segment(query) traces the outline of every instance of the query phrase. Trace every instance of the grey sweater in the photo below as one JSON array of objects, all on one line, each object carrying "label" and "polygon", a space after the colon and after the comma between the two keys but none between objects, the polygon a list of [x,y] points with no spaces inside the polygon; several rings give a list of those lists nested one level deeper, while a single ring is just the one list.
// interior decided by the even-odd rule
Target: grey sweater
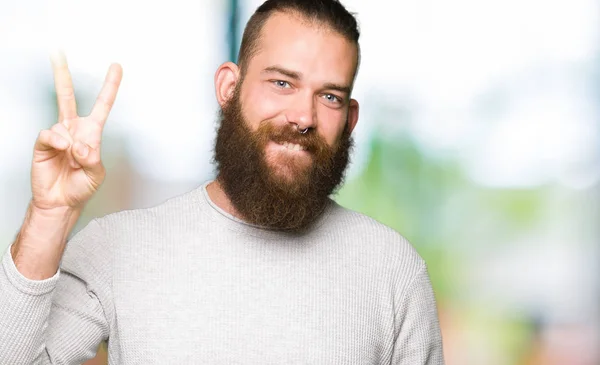
[{"label": "grey sweater", "polygon": [[109,364],[400,364],[404,365],[443,364],[442,346],[435,301],[425,263],[409,243],[394,231],[368,217],[343,208],[332,201],[311,230],[303,234],[278,233],[242,223],[210,202],[204,186],[152,208],[119,212],[94,220],[70,239],[59,270],[54,277],[41,281],[28,280],[18,272],[8,250],[4,253],[0,273],[0,364],[79,364],[93,357],[100,341],[108,340]]}]

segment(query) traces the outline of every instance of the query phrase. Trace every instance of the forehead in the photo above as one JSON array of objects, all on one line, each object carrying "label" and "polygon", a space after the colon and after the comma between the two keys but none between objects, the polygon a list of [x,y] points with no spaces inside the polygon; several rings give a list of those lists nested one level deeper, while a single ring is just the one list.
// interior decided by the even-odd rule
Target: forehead
[{"label": "forehead", "polygon": [[348,84],[352,83],[357,63],[357,47],[343,36],[326,26],[292,13],[284,13],[278,12],[269,17],[262,29],[256,55],[250,60],[248,70],[256,72],[275,65],[298,72],[308,77],[325,81]]}]

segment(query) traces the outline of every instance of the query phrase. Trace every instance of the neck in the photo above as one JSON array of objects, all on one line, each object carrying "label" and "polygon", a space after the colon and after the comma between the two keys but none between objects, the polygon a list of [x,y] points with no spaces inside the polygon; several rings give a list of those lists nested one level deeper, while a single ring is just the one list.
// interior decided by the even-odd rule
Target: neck
[{"label": "neck", "polygon": [[206,188],[208,195],[212,202],[224,211],[239,219],[244,220],[244,217],[236,210],[231,201],[227,195],[219,181],[217,176],[215,180],[208,184]]}]

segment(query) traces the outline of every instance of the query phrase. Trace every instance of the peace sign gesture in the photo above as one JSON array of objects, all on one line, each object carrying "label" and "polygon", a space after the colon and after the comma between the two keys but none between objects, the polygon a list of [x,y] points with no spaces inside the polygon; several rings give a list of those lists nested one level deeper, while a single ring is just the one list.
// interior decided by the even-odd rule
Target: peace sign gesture
[{"label": "peace sign gesture", "polygon": [[105,170],[100,158],[100,150],[103,128],[115,100],[122,77],[122,69],[120,65],[114,64],[110,66],[103,86],[89,116],[81,117],[77,115],[75,96],[70,73],[64,54],[53,54],[52,63],[59,114],[58,122],[49,129],[41,131],[35,143],[31,173],[33,204],[38,209],[68,208],[81,208],[98,189],[105,177]]}]

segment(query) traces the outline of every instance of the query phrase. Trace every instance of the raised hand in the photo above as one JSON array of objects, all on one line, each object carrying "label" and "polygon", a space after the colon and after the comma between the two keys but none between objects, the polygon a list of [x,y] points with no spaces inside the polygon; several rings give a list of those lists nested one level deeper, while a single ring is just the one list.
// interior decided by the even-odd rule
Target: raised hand
[{"label": "raised hand", "polygon": [[105,177],[105,170],[100,157],[100,151],[103,128],[115,100],[122,77],[122,68],[117,64],[112,64],[109,69],[102,89],[89,116],[81,117],[77,115],[76,102],[71,77],[66,60],[63,53],[52,55],[52,62],[59,114],[58,122],[49,129],[41,131],[35,143],[31,173],[32,191],[32,205],[36,208],[46,210],[57,208],[69,208],[80,209],[98,189]]}]

